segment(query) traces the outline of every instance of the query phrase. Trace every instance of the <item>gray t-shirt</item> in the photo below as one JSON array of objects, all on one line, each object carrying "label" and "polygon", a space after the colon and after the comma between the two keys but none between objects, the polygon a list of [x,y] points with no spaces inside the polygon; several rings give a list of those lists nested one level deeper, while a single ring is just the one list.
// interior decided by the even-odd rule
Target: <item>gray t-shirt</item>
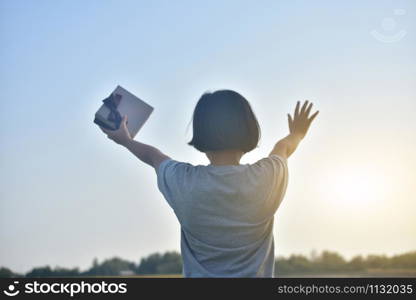
[{"label": "gray t-shirt", "polygon": [[268,157],[263,158],[252,164],[230,165],[217,166],[213,165],[194,165],[170,159],[163,160],[156,171],[158,188],[174,211],[181,225],[181,252],[183,260],[183,276],[188,277],[273,277],[274,269],[274,246],[273,229],[274,215],[282,200],[286,190],[288,177],[287,163],[286,159],[274,154]]}]

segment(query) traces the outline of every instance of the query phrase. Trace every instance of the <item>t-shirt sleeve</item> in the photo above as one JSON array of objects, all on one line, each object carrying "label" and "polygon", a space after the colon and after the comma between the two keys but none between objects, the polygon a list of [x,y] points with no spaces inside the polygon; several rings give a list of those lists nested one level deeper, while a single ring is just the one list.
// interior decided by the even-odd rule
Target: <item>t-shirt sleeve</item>
[{"label": "t-shirt sleeve", "polygon": [[288,168],[287,159],[276,154],[273,154],[268,157],[271,159],[273,166],[273,177],[274,187],[271,198],[273,209],[277,210],[281,203],[283,199],[286,192],[288,181]]},{"label": "t-shirt sleeve", "polygon": [[260,160],[256,164],[259,170],[257,170],[259,178],[262,178],[266,184],[266,188],[267,192],[265,196],[264,203],[267,213],[273,213],[277,210],[281,203],[285,194],[288,182],[288,170],[287,159],[284,158],[276,154],[273,154]]},{"label": "t-shirt sleeve", "polygon": [[185,177],[188,171],[188,166],[189,164],[177,161],[169,158],[161,162],[156,170],[157,178],[157,182],[158,188],[163,195],[166,200],[173,210],[177,211],[178,202],[181,201],[180,197],[183,184],[186,185],[186,181]]}]

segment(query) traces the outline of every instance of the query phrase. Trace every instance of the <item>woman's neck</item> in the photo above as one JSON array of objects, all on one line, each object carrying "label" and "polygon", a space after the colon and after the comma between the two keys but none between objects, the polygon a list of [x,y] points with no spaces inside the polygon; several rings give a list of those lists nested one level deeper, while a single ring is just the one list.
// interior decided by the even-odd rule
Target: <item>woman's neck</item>
[{"label": "woman's neck", "polygon": [[205,153],[211,163],[211,165],[238,165],[241,163],[239,163],[241,158],[244,153],[242,151],[238,150],[224,150],[220,151],[210,151]]}]

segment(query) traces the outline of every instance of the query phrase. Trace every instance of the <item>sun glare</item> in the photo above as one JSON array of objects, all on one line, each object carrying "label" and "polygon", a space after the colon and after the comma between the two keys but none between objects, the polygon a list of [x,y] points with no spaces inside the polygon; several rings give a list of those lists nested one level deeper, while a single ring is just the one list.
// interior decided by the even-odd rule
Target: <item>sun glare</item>
[{"label": "sun glare", "polygon": [[353,207],[353,208],[369,206],[376,204],[379,204],[384,200],[389,187],[386,177],[383,173],[369,167],[360,167],[354,168],[346,168],[339,170],[336,173],[327,175],[322,183],[321,188],[321,192],[324,197],[333,204],[342,206],[343,207]]}]

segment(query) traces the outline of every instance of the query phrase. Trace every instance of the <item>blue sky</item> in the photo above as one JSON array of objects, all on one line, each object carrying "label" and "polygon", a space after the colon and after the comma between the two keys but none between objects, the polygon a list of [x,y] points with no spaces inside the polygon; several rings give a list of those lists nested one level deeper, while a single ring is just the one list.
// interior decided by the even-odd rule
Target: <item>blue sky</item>
[{"label": "blue sky", "polygon": [[[157,190],[154,170],[117,145],[110,142],[92,122],[94,114],[103,99],[119,84],[154,106],[155,111],[135,139],[156,146],[175,159],[198,164],[209,163],[203,155],[185,144],[191,138],[191,128],[186,129],[199,96],[205,91],[223,88],[235,89],[247,97],[259,119],[262,130],[261,146],[243,158],[242,163],[252,162],[268,154],[276,141],[287,134],[286,113],[292,110],[297,100],[311,99],[321,112],[310,133],[290,160],[290,181],[286,197],[276,216],[276,256],[326,249],[338,251],[348,257],[356,254],[379,253],[393,254],[416,249],[416,234],[414,190],[416,110],[416,2],[410,1],[91,1],[4,1],[0,2],[0,83],[3,99],[0,103],[1,126],[0,179],[0,265],[24,272],[35,266],[44,265],[87,268],[96,256],[99,260],[116,255],[137,261],[143,256],[156,251],[179,250],[179,226],[172,211]],[[386,38],[405,31],[405,37],[391,43],[386,43],[370,34],[375,30]]]}]

